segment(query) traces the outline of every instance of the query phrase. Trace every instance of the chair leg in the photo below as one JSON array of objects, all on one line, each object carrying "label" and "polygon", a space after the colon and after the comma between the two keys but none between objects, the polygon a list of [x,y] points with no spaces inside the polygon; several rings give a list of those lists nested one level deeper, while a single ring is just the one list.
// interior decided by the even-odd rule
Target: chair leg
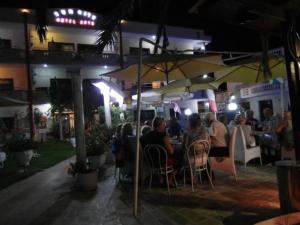
[{"label": "chair leg", "polygon": [[170,191],[169,184],[168,174],[166,172],[166,180],[168,192],[169,196],[170,195]]},{"label": "chair leg", "polygon": [[206,172],[211,185],[212,189],[214,189],[214,185],[213,185],[211,177],[209,174],[208,170],[206,168]]},{"label": "chair leg", "polygon": [[149,186],[149,190],[151,190],[152,180],[152,171],[150,174]]},{"label": "chair leg", "polygon": [[262,162],[261,154],[259,158],[260,160],[260,165],[262,166],[263,165]]},{"label": "chair leg", "polygon": [[186,183],[184,182],[186,181],[185,174],[186,170],[184,168],[184,178],[183,176],[184,188]]},{"label": "chair leg", "polygon": [[194,192],[194,184],[193,180],[194,178],[192,169],[190,169],[191,180],[192,192]]},{"label": "chair leg", "polygon": [[175,185],[175,187],[177,187],[177,183],[175,174],[173,173],[172,173]]}]

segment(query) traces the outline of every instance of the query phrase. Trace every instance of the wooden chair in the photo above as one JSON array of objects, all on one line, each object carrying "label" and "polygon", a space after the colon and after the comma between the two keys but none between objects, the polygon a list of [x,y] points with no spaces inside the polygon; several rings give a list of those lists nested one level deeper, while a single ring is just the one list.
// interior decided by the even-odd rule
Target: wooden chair
[{"label": "wooden chair", "polygon": [[168,155],[166,149],[160,145],[152,144],[154,145],[149,145],[145,146],[144,153],[145,159],[150,167],[150,172],[149,189],[151,190],[152,181],[153,175],[165,176],[167,185],[168,192],[170,195],[170,190],[168,177],[169,175],[173,176],[175,184],[176,185],[177,185],[176,180],[174,173],[174,169],[172,165],[167,165],[168,159]]},{"label": "wooden chair", "polygon": [[223,157],[225,158],[221,161],[218,161],[216,158],[218,157],[210,157],[209,160],[211,171],[215,171],[218,170],[223,171],[232,175],[236,178],[234,179],[237,180],[237,176],[236,171],[234,158],[235,146],[236,141],[237,129],[235,126],[233,129],[232,127],[232,132],[230,140],[229,149],[229,157]]},{"label": "wooden chair", "polygon": [[194,178],[198,173],[200,181],[202,184],[202,179],[201,175],[202,171],[206,171],[209,180],[212,188],[214,188],[211,177],[208,171],[208,159],[210,147],[209,143],[205,140],[196,140],[187,147],[185,152],[186,156],[186,164],[183,171],[184,173],[184,187],[185,185],[185,174],[188,169],[190,171],[192,190],[194,193]]}]

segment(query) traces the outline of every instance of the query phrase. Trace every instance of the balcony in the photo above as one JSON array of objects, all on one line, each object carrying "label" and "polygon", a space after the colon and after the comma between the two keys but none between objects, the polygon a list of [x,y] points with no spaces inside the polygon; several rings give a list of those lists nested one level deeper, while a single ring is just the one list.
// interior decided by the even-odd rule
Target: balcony
[{"label": "balcony", "polygon": [[5,49],[0,49],[0,63],[25,63],[25,51],[21,49],[15,49],[3,48]]},{"label": "balcony", "polygon": [[[12,91],[1,91],[0,97],[1,96],[2,96],[17,100],[27,102],[28,100],[28,95],[27,91],[23,90],[14,90]],[[49,91],[47,90],[36,90],[34,91],[33,92],[33,103],[36,104],[41,104],[50,102],[50,98]]]},{"label": "balcony", "polygon": [[31,63],[34,64],[41,64],[48,63],[46,64],[68,65],[108,65],[110,66],[119,65],[119,57],[117,54],[111,53],[106,53],[100,54],[96,52],[82,52],[78,53],[70,51],[56,51],[38,50],[35,50],[31,51]]}]

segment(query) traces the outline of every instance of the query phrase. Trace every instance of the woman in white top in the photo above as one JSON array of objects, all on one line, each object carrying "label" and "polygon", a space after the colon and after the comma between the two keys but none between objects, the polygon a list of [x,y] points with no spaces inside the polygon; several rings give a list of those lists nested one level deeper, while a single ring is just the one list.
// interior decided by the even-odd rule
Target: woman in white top
[{"label": "woman in white top", "polygon": [[246,119],[245,117],[241,117],[240,120],[240,126],[242,129],[245,137],[246,143],[246,144],[248,147],[252,147],[256,146],[256,142],[254,137],[252,133],[252,130],[250,125],[246,125],[247,120]]}]

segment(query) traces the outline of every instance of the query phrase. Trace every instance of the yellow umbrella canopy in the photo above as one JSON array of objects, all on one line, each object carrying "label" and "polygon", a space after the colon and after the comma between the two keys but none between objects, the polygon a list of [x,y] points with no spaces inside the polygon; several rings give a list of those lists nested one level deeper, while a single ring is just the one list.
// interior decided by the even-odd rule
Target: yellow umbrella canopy
[{"label": "yellow umbrella canopy", "polygon": [[[220,83],[225,82],[232,82],[251,83],[255,83],[265,81],[266,79],[264,75],[263,72],[263,67],[260,59],[256,58],[254,62],[245,61],[241,62],[237,65],[234,65],[215,72],[215,81]],[[268,60],[271,76],[267,78],[267,80],[271,80],[280,77],[285,77],[286,73],[285,62],[283,58],[279,57],[273,57]]]},{"label": "yellow umbrella canopy", "polygon": [[[143,61],[141,72],[141,78],[142,82],[147,82],[169,80],[175,80],[186,79],[196,77],[200,75],[216,71],[222,69],[226,67],[223,63],[221,55],[206,55],[202,56],[190,55],[159,55],[146,58]],[[135,82],[137,81],[138,64],[134,64],[124,69],[111,72],[103,75],[111,76],[120,80]]]}]

